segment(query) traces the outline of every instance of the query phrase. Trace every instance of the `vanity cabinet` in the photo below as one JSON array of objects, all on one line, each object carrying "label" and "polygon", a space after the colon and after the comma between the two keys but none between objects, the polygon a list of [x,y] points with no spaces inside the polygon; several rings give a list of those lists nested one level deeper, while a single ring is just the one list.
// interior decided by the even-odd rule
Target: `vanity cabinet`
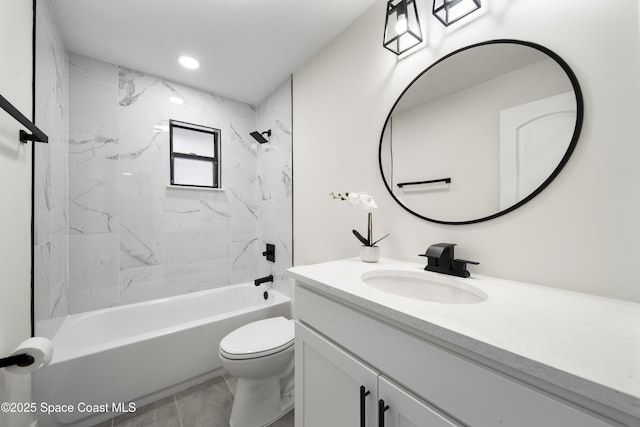
[{"label": "vanity cabinet", "polygon": [[305,326],[297,322],[296,327],[296,387],[297,391],[296,414],[296,426],[315,427],[338,426],[349,426],[372,427],[376,426],[397,427],[415,427],[427,425],[431,427],[459,427],[460,425],[451,421],[380,373]]},{"label": "vanity cabinet", "polygon": [[418,427],[422,426],[437,427],[459,427],[462,425],[455,422],[445,415],[439,413],[433,408],[390,380],[381,375],[378,379],[378,391],[379,395],[378,416],[382,410],[384,423],[379,425],[391,427]]},{"label": "vanity cabinet", "polygon": [[375,415],[374,405],[377,397],[377,378],[379,374],[309,329],[297,323],[295,332],[296,336],[295,353],[296,375],[296,405],[295,422],[296,426],[315,427],[338,426],[373,426],[372,421]]},{"label": "vanity cabinet", "polygon": [[[390,407],[384,413],[384,426],[397,426],[548,427],[619,427],[623,425],[539,388],[486,366],[409,332],[399,325],[388,323],[384,319],[307,289],[299,283],[296,287],[296,427],[337,426],[380,426],[378,417],[380,400]],[[370,393],[360,399],[360,386]],[[362,400],[364,418],[359,414]]]}]

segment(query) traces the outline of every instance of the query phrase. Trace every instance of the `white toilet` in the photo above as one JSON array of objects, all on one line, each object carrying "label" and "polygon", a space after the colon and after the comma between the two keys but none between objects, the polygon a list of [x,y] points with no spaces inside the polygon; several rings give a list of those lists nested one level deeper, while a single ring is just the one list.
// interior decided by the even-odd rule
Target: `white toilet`
[{"label": "white toilet", "polygon": [[230,421],[230,427],[260,427],[267,426],[287,413],[294,406],[294,321],[281,317],[276,317],[253,322],[236,329],[221,340],[219,350],[223,368],[231,375],[238,379]]}]

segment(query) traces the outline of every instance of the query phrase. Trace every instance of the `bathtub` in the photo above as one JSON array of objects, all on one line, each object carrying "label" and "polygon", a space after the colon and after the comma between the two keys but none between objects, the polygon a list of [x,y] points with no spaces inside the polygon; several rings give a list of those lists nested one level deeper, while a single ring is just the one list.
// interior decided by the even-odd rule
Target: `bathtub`
[{"label": "bathtub", "polygon": [[34,400],[38,406],[38,427],[70,426],[75,427],[89,426],[108,419],[120,413],[131,412],[142,405],[172,394],[219,375],[223,373],[218,354],[219,341],[227,334],[243,324],[268,317],[280,316],[291,317],[291,302],[288,297],[272,289],[268,289],[268,299],[263,298],[264,288],[247,283],[169,298],[68,316],[54,338],[54,353],[51,365],[33,375],[33,388]]}]

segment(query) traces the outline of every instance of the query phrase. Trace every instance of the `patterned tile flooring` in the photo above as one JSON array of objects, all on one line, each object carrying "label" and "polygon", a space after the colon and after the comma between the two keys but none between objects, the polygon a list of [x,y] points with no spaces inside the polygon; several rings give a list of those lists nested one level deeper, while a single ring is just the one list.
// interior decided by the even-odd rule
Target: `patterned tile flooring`
[{"label": "patterned tile flooring", "polygon": [[[135,413],[121,415],[111,420],[99,424],[94,427],[228,427],[233,399],[232,390],[235,384],[231,378],[228,385],[224,377],[219,377],[164,399],[139,408]],[[269,427],[294,427],[294,411],[291,411],[282,418]]]}]

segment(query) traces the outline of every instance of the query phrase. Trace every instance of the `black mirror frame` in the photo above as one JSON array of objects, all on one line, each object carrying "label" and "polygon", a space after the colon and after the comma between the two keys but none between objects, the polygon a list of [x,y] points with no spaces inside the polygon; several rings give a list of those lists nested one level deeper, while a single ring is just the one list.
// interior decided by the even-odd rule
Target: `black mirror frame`
[{"label": "black mirror frame", "polygon": [[[401,93],[392,107],[382,128],[378,153],[379,166],[381,175],[386,188],[394,200],[403,208],[410,213],[418,217],[431,222],[450,225],[459,225],[472,224],[487,221],[504,215],[524,205],[543,191],[555,178],[567,163],[572,154],[579,139],[583,123],[584,107],[582,92],[576,76],[570,67],[559,55],[547,48],[536,43],[512,39],[495,39],[466,46],[456,50],[442,57],[417,75]],[[444,221],[426,217],[410,209],[396,198],[385,177],[382,162],[382,148],[384,133],[394,110],[401,99],[416,81],[431,69],[451,56],[472,48],[492,44],[518,44],[535,49],[544,53],[554,60],[564,70],[572,85],[576,99],[576,122],[572,138],[566,152],[556,168],[543,183],[525,198],[508,208],[491,215],[477,219],[462,221]]]}]

